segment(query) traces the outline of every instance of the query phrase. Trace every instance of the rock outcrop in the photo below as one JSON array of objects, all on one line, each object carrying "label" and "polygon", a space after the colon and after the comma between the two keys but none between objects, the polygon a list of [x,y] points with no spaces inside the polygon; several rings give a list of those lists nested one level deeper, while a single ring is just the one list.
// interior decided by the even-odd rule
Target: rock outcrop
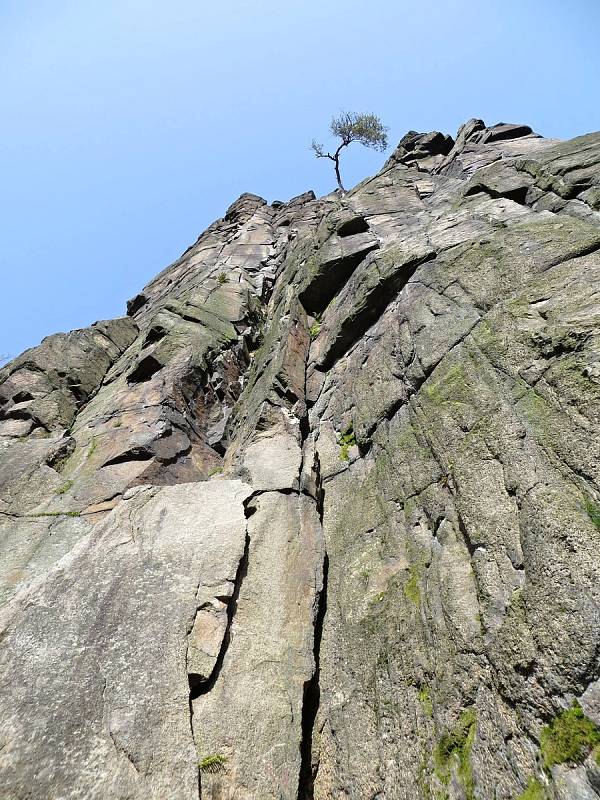
[{"label": "rock outcrop", "polygon": [[47,339],[0,370],[0,797],[12,800],[324,800],[331,798],[362,800],[580,800],[600,794],[600,133],[561,142],[540,137],[527,126],[468,121],[454,139],[438,132],[406,134],[382,170],[344,196],[306,194],[282,204],[245,193],[176,261],[129,301],[125,317]]}]

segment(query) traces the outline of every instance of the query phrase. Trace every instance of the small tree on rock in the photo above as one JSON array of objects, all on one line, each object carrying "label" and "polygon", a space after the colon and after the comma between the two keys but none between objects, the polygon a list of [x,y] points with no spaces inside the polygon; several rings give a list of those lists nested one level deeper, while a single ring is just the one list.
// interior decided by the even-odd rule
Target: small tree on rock
[{"label": "small tree on rock", "polygon": [[323,145],[313,140],[311,147],[317,158],[328,158],[334,162],[336,178],[340,190],[345,193],[341,179],[339,162],[341,151],[354,141],[381,152],[387,148],[387,129],[375,114],[359,114],[352,112],[343,112],[337,117],[333,117],[330,124],[330,130],[332,135],[339,138],[341,142],[333,154],[325,151]]}]

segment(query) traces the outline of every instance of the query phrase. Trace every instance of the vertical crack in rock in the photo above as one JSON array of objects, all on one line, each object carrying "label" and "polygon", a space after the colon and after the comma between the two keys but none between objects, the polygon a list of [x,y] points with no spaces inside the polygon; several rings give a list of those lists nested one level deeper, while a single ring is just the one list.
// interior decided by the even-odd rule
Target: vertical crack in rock
[{"label": "vertical crack in rock", "polygon": [[314,673],[310,680],[304,684],[300,747],[301,761],[298,790],[298,800],[314,800],[314,782],[318,769],[318,763],[313,765],[312,750],[313,733],[320,702],[320,651],[324,622],[327,610],[327,592],[329,559],[326,552],[323,561],[323,568],[322,587],[317,600],[317,610],[314,629]]},{"label": "vertical crack in rock", "polygon": [[[319,763],[313,764],[313,735],[316,719],[320,704],[320,653],[324,622],[327,610],[327,595],[329,560],[325,541],[322,566],[322,583],[320,591],[315,599],[316,609],[314,624],[314,635],[313,648],[314,670],[312,677],[304,683],[301,724],[300,755],[301,759],[298,786],[298,800],[314,800],[314,783]],[[320,463],[317,452],[315,450],[313,468],[315,473],[315,503],[321,526],[323,522],[324,502],[324,491],[321,478]],[[302,483],[306,454],[304,446],[311,432],[308,412],[301,418],[301,432],[303,444],[302,462],[300,469],[300,486]],[[310,350],[306,352],[304,389],[306,397],[306,387]]]},{"label": "vertical crack in rock", "polygon": [[[246,527],[246,534],[244,551],[239,563],[235,579],[233,592],[227,603],[227,624],[217,659],[210,675],[207,680],[194,673],[188,673],[190,689],[190,709],[193,700],[211,691],[219,676],[230,641],[232,623],[236,613],[238,600],[242,584],[248,569],[250,538]],[[253,496],[244,503],[245,514],[247,519],[256,511],[255,507],[249,504]]]},{"label": "vertical crack in rock", "polygon": [[[188,673],[189,690],[189,710],[191,734],[194,741],[194,727],[193,718],[194,714],[193,701],[202,695],[206,694],[212,690],[220,674],[229,645],[231,636],[231,628],[236,611],[242,584],[248,570],[250,538],[246,525],[244,550],[236,572],[233,591],[227,602],[227,624],[217,659],[209,677],[205,679],[201,676],[194,673]],[[252,494],[244,503],[244,513],[247,520],[256,512],[256,507],[251,504],[256,494]],[[198,798],[202,796],[200,767],[198,764]]]},{"label": "vertical crack in rock", "polygon": [[[194,728],[193,718],[194,712],[193,706],[194,692],[192,685],[192,675],[188,674],[188,680],[190,688],[189,695],[189,713],[190,729],[192,740],[195,747]],[[198,761],[197,770],[198,799],[200,800],[202,794],[201,787],[201,774],[200,765]]]},{"label": "vertical crack in rock", "polygon": [[[233,583],[233,591],[229,597],[219,595],[217,599],[226,604],[226,625],[216,661],[208,677],[192,672],[188,672],[189,694],[189,717],[192,740],[195,741],[194,730],[194,700],[210,691],[214,686],[220,674],[230,641],[232,624],[237,608],[238,600],[242,584],[248,569],[250,539],[246,523],[244,549],[237,566],[236,573]],[[255,495],[254,493],[243,502],[244,514],[246,521],[257,509],[250,504]],[[202,798],[202,781],[200,765],[198,761],[198,798]],[[193,620],[188,631],[188,638],[192,630],[194,623]],[[196,615],[201,611],[204,606],[196,609]],[[196,588],[196,593],[200,589],[201,582]]]}]

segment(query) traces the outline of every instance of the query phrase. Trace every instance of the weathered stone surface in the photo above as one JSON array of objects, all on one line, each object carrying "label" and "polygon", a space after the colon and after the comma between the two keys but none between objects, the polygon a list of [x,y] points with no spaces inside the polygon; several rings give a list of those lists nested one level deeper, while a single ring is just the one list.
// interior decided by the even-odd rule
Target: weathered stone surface
[{"label": "weathered stone surface", "polygon": [[290,434],[274,434],[276,435],[258,439],[247,447],[244,457],[243,466],[248,475],[248,480],[258,490],[274,490],[292,488],[297,490],[299,486],[299,478],[302,459],[302,451],[296,438]]},{"label": "weathered stone surface", "polygon": [[[314,629],[322,585],[323,543],[314,501],[301,495],[266,492],[252,501],[255,511],[248,521],[249,548],[227,649],[214,684],[192,701],[194,734],[201,761],[217,753],[227,759],[227,772],[220,774],[202,773],[202,797],[222,800],[240,797],[259,797],[265,800],[297,797],[301,770],[302,716],[307,688],[315,672],[314,648]],[[235,714],[222,714],[225,707],[235,709]]]},{"label": "weathered stone surface", "polygon": [[304,283],[300,285],[299,298],[305,309],[311,312],[321,313],[326,307],[336,292],[337,287],[346,281],[367,254],[379,246],[377,239],[371,233],[365,232],[331,238],[319,253],[318,259],[309,260],[307,268],[308,275]]},{"label": "weathered stone surface", "polygon": [[419,162],[419,169],[430,169],[441,162],[446,155],[451,151],[455,143],[451,136],[445,135],[437,131],[424,134],[410,131],[403,137],[387,162],[384,168],[401,164],[409,166]]},{"label": "weathered stone surface", "polygon": [[[39,346],[27,351],[0,370],[0,407],[3,418],[30,420],[33,426],[47,432],[59,428],[69,427],[73,422],[78,409],[97,391],[108,369],[136,338],[138,329],[134,322],[127,318],[98,322],[90,328],[47,337]],[[21,435],[16,433],[10,434],[5,425],[0,435]]]},{"label": "weathered stone surface", "polygon": [[198,768],[190,725],[186,668],[187,638],[197,609],[216,596],[232,595],[237,568],[244,551],[246,521],[242,504],[251,490],[238,480],[143,489],[127,500],[55,565],[43,581],[36,582],[7,606],[3,614],[1,669],[19,679],[3,683],[0,692],[2,749],[0,756],[1,790],[9,797],[56,798],[126,797],[137,798],[189,798],[198,797]]},{"label": "weathered stone surface", "polygon": [[244,193],[186,252],[128,303],[128,317],[48,339],[0,371],[0,596],[3,632],[0,642],[0,796],[12,800],[86,798],[212,798],[216,800],[515,800],[600,798],[600,592],[600,133],[562,142],[542,138],[526,126],[471,119],[455,135],[407,133],[381,171],[343,196],[305,194],[281,204]]}]

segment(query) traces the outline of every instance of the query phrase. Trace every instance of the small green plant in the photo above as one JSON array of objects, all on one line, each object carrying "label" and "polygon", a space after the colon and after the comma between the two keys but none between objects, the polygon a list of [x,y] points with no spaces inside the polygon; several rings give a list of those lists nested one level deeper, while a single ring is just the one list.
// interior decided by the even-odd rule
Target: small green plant
[{"label": "small green plant", "polygon": [[314,320],[316,321],[310,326],[309,331],[309,332],[311,339],[315,339],[319,334],[321,329],[321,324],[318,320]]},{"label": "small green plant", "polygon": [[554,765],[568,762],[576,764],[582,762],[593,748],[600,743],[600,730],[593,721],[586,716],[578,702],[574,701],[571,708],[561,713],[548,725],[541,731],[540,746],[544,764],[548,770]]},{"label": "small green plant", "polygon": [[584,501],[584,508],[589,518],[596,528],[596,529],[600,531],[600,508],[591,498],[587,497]]},{"label": "small green plant", "polygon": [[228,278],[225,272],[220,272],[217,279],[219,284],[223,285],[224,284],[228,282]]},{"label": "small green plant", "polygon": [[223,473],[224,469],[222,466],[218,466],[211,469],[208,474],[208,477],[211,477],[215,475]]},{"label": "small green plant", "polygon": [[344,461],[349,461],[349,452],[350,448],[356,445],[357,441],[353,430],[353,426],[351,423],[340,435],[338,439],[338,444],[340,447],[340,459]]},{"label": "small green plant", "polygon": [[73,480],[67,480],[62,486],[57,489],[55,493],[58,495],[62,495],[66,493],[70,490],[73,485]]},{"label": "small green plant", "polygon": [[457,723],[452,730],[447,733],[440,739],[433,752],[436,776],[446,786],[449,782],[454,767],[465,790],[466,800],[472,800],[474,793],[474,782],[471,763],[471,751],[476,731],[476,713],[474,708],[468,708],[462,712]]},{"label": "small green plant", "polygon": [[539,780],[532,777],[529,781],[525,790],[519,796],[516,800],[546,800],[546,794],[543,786]]},{"label": "small green plant", "polygon": [[214,754],[204,757],[199,763],[200,771],[209,774],[216,774],[225,772],[227,759],[226,757],[220,754]]},{"label": "small green plant", "polygon": [[431,698],[430,689],[426,686],[421,686],[418,693],[418,699],[422,707],[424,712],[429,718],[433,718],[433,706]]}]

